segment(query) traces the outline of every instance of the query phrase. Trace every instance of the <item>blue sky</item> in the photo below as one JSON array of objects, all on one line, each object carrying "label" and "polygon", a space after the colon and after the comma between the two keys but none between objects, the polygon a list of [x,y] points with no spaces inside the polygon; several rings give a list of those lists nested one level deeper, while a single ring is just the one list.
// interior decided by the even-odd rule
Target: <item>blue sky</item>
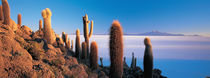
[{"label": "blue sky", "polygon": [[38,30],[38,25],[39,19],[42,19],[41,15],[41,11],[46,8],[50,8],[52,12],[52,27],[55,31],[55,32],[59,34],[63,31],[69,34],[74,34],[78,27],[82,32],[83,25],[82,18],[87,12],[90,20],[94,20],[94,34],[101,34],[108,33],[111,24],[113,20],[119,20],[124,29],[124,33],[128,33],[133,34],[154,31],[152,30],[157,30],[163,32],[175,33],[194,34],[198,34],[203,35],[210,36],[210,0],[8,0],[9,4],[10,4],[11,14],[12,19],[16,21],[17,19],[17,14],[20,13],[22,14],[22,24],[29,26],[33,30]]}]

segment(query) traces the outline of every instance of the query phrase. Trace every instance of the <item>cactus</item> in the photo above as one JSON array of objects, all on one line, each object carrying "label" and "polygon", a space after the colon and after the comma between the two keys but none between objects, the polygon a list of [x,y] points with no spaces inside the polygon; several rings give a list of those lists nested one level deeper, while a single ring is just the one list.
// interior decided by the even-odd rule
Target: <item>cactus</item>
[{"label": "cactus", "polygon": [[60,36],[56,34],[56,41],[58,46],[63,46],[64,43]]},{"label": "cactus", "polygon": [[131,68],[134,68],[135,66],[134,67],[135,63],[134,53],[132,53],[132,57]]},{"label": "cactus", "polygon": [[80,50],[81,52],[80,48],[81,50],[80,41],[80,32],[78,28],[76,31],[76,38],[75,51],[75,57],[80,58]]},{"label": "cactus", "polygon": [[57,45],[60,49],[62,52],[67,52],[65,47],[64,44],[63,40],[62,39],[59,35],[56,34],[56,39]]},{"label": "cactus", "polygon": [[71,40],[70,37],[66,43],[66,48],[69,50],[71,50]]},{"label": "cactus", "polygon": [[4,18],[4,24],[10,25],[9,24],[11,23],[11,21],[10,18],[11,20],[10,15],[10,8],[8,3],[7,0],[2,0],[2,6]]},{"label": "cactus", "polygon": [[72,39],[71,44],[71,49],[73,52],[74,44],[73,46],[74,43]]},{"label": "cactus", "polygon": [[39,29],[41,32],[42,28],[42,20],[40,18],[39,23]]},{"label": "cactus", "polygon": [[137,62],[137,58],[135,58],[134,67],[135,68],[136,68]]},{"label": "cactus", "polygon": [[22,24],[21,15],[22,14],[18,14],[18,26],[17,24],[18,28],[20,28]]},{"label": "cactus", "polygon": [[68,47],[68,34],[65,34],[65,32],[62,32],[62,38],[64,42],[66,47],[68,48],[71,46]]},{"label": "cactus", "polygon": [[81,57],[82,59],[86,59],[87,57],[87,47],[86,42],[83,42],[82,45],[82,52]]},{"label": "cactus", "polygon": [[126,63],[126,57],[124,57],[123,60],[124,63]]},{"label": "cactus", "polygon": [[64,42],[66,42],[65,33],[66,32],[62,32],[62,38]]},{"label": "cactus", "polygon": [[98,46],[96,42],[94,40],[91,44],[90,51],[91,49],[90,54],[90,58],[89,56],[90,60],[90,67],[94,69],[97,69],[98,67]]},{"label": "cactus", "polygon": [[129,68],[129,67],[126,62],[126,57],[124,57],[123,64],[123,68]]},{"label": "cactus", "polygon": [[88,27],[90,26],[88,26],[90,22],[88,19],[88,15],[86,13],[84,17],[83,15],[83,19],[84,29],[83,27],[84,31],[84,35],[85,41],[87,45],[87,55],[89,58],[89,39],[92,35],[93,31],[93,21],[91,21],[91,26],[90,31],[89,33],[89,28]]},{"label": "cactus", "polygon": [[151,42],[149,38],[145,38],[144,42],[145,46],[145,50],[143,64],[144,62],[143,66],[144,64],[144,78],[152,78],[153,74],[152,72],[153,70],[153,57],[152,46]]},{"label": "cactus", "polygon": [[44,38],[47,42],[49,44],[53,44],[55,42],[55,38],[56,40],[55,34],[52,28],[51,27],[51,18],[52,14],[49,8],[47,8],[42,11],[42,16],[44,20]]},{"label": "cactus", "polygon": [[65,38],[64,36],[65,40],[64,42],[66,46],[67,47],[69,48],[71,46],[68,46],[68,34],[65,34]]},{"label": "cactus", "polygon": [[3,21],[4,19],[3,12],[2,5],[0,5],[0,21]]},{"label": "cactus", "polygon": [[104,58],[100,57],[101,67],[103,67],[103,59]]},{"label": "cactus", "polygon": [[10,17],[10,8],[7,0],[2,0],[2,6],[4,19],[4,24],[9,25],[11,27],[13,31],[16,31],[17,29],[17,25]]},{"label": "cactus", "polygon": [[109,77],[112,78],[122,78],[123,72],[123,31],[121,26],[119,22],[118,21],[114,21],[112,24],[111,30],[110,33],[110,39],[109,43],[110,53],[110,58],[111,62],[110,71]]}]

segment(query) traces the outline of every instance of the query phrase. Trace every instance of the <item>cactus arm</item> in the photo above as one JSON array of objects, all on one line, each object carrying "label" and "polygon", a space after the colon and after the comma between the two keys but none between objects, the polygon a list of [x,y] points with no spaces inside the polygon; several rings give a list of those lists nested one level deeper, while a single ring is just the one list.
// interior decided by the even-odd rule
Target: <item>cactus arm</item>
[{"label": "cactus arm", "polygon": [[91,21],[91,26],[89,35],[89,39],[92,35],[93,33],[93,21]]}]

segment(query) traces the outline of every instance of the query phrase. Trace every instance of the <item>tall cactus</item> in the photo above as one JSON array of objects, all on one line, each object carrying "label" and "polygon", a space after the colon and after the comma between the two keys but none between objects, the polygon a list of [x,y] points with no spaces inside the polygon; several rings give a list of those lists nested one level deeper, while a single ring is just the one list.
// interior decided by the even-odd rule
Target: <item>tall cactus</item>
[{"label": "tall cactus", "polygon": [[74,44],[73,39],[71,42],[71,49],[73,52]]},{"label": "tall cactus", "polygon": [[144,78],[153,78],[153,72],[152,74],[153,68],[153,57],[152,46],[151,42],[149,38],[145,38],[144,42],[145,46],[145,50],[143,64],[144,62],[143,66],[144,64]]},{"label": "tall cactus", "polygon": [[123,60],[124,63],[126,63],[126,57],[124,57]]},{"label": "tall cactus", "polygon": [[2,5],[0,5],[0,21],[3,21],[4,19],[3,12]]},{"label": "tall cactus", "polygon": [[135,58],[134,67],[135,68],[136,68],[137,62],[137,58]]},{"label": "tall cactus", "polygon": [[87,47],[86,42],[82,42],[82,52],[81,57],[82,59],[86,59],[87,57]]},{"label": "tall cactus", "polygon": [[64,43],[60,36],[56,34],[56,41],[58,46],[61,47],[62,46],[63,48],[64,44]]},{"label": "tall cactus", "polygon": [[2,0],[2,6],[4,19],[4,24],[8,25],[13,29],[11,30],[16,31],[17,29],[17,24],[11,19],[10,14],[10,8],[7,0]]},{"label": "tall cactus", "polygon": [[41,18],[39,21],[39,29],[41,32],[42,28],[42,23],[43,25]]},{"label": "tall cactus", "polygon": [[103,67],[103,58],[101,56],[100,59],[101,67]]},{"label": "tall cactus", "polygon": [[89,28],[88,27],[90,26],[88,26],[90,22],[88,19],[88,15],[86,13],[84,17],[83,15],[83,19],[84,29],[83,27],[84,31],[84,35],[85,41],[87,45],[87,56],[89,56],[89,39],[92,35],[93,31],[93,21],[91,21],[91,26],[90,31],[89,33]]},{"label": "tall cactus", "polygon": [[78,28],[76,31],[76,38],[75,51],[75,56],[78,58],[80,58],[80,50],[81,52],[80,48],[81,50],[80,41],[80,32]]},{"label": "tall cactus", "polygon": [[131,68],[134,68],[135,66],[135,62],[134,53],[132,53],[132,57]]},{"label": "tall cactus", "polygon": [[90,50],[91,48],[90,55],[89,59],[90,57],[90,64],[91,68],[96,69],[98,68],[98,46],[96,42],[94,40],[91,44]]},{"label": "tall cactus", "polygon": [[[65,34],[65,32],[62,32],[62,38],[64,42],[66,47],[68,47],[68,34]],[[70,47],[70,46],[69,45],[69,47]]]},{"label": "tall cactus", "polygon": [[65,34],[65,32],[62,32],[62,38],[64,42],[66,41]]},{"label": "tall cactus", "polygon": [[69,50],[71,50],[71,40],[70,37],[66,43],[66,48]]},{"label": "tall cactus", "polygon": [[68,34],[65,34],[65,41],[66,39],[65,44],[67,47],[68,43]]},{"label": "tall cactus", "polygon": [[44,20],[44,38],[47,42],[49,44],[53,44],[54,43],[56,38],[55,35],[55,34],[51,26],[51,18],[52,14],[49,8],[47,8],[42,11],[42,16]]},{"label": "tall cactus", "polygon": [[20,28],[22,24],[22,21],[21,14],[18,14],[18,28]]},{"label": "tall cactus", "polygon": [[11,23],[11,19],[10,21],[11,18],[10,17],[10,8],[8,3],[7,0],[2,0],[2,5],[4,17],[4,24],[10,25],[9,24]]},{"label": "tall cactus", "polygon": [[123,31],[121,26],[119,22],[118,21],[114,21],[112,24],[111,30],[110,33],[110,39],[109,43],[110,53],[111,66],[110,67],[110,73],[109,77],[112,78],[122,78],[123,72]]}]

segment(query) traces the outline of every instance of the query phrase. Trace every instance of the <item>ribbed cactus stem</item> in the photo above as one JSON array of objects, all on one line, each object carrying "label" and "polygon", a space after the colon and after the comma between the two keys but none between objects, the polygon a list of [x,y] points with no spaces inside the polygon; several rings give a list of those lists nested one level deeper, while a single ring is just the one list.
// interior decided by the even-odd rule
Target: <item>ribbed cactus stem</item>
[{"label": "ribbed cactus stem", "polygon": [[39,30],[42,30],[42,26],[43,24],[41,18],[39,21]]},{"label": "ribbed cactus stem", "polygon": [[153,68],[153,57],[152,46],[151,42],[149,38],[145,38],[144,42],[145,46],[144,61],[143,59],[144,63],[143,61],[144,65],[143,63],[144,67],[144,78],[153,78],[153,72],[152,74]]},{"label": "ribbed cactus stem", "polygon": [[134,68],[135,66],[134,67],[135,63],[134,53],[132,53],[132,57],[131,68]]},{"label": "ribbed cactus stem", "polygon": [[137,65],[137,58],[135,58],[135,62],[134,67],[135,69]]},{"label": "ribbed cactus stem", "polygon": [[71,42],[71,49],[73,52],[74,44],[73,39]]},{"label": "ribbed cactus stem", "polygon": [[126,57],[123,58],[124,63],[126,63]]},{"label": "ribbed cactus stem", "polygon": [[61,45],[62,47],[64,43],[60,36],[56,34],[56,38],[57,44],[60,48]]},{"label": "ribbed cactus stem", "polygon": [[82,52],[81,57],[82,59],[86,59],[87,57],[87,47],[86,42],[82,42]]},{"label": "ribbed cactus stem", "polygon": [[85,41],[87,45],[87,55],[89,58],[89,39],[92,35],[93,31],[93,21],[91,21],[91,28],[89,33],[89,27],[88,29],[90,21],[88,20],[88,16],[86,13],[84,17],[83,15],[83,21],[84,27],[83,31],[84,29],[84,35]]},{"label": "ribbed cactus stem", "polygon": [[62,38],[64,42],[66,42],[65,33],[66,32],[62,32]]},{"label": "ribbed cactus stem", "polygon": [[101,67],[103,67],[103,58],[101,56],[100,59]]},{"label": "ribbed cactus stem", "polygon": [[4,19],[3,12],[2,5],[0,5],[0,21],[3,21]]},{"label": "ribbed cactus stem", "polygon": [[4,21],[3,23],[10,26],[14,32],[15,31],[18,29],[17,25],[10,17],[10,8],[7,0],[2,0],[2,7],[3,11]]},{"label": "ribbed cactus stem", "polygon": [[76,38],[75,51],[75,56],[78,58],[80,58],[80,48],[81,50],[80,41],[80,32],[78,28],[76,31]]},{"label": "ribbed cactus stem", "polygon": [[70,38],[69,38],[66,44],[68,44],[66,46],[68,50],[71,50],[71,42]]},{"label": "ribbed cactus stem", "polygon": [[64,36],[65,40],[64,38],[65,41],[64,42],[66,47],[69,48],[68,45],[68,34],[65,34]]},{"label": "ribbed cactus stem", "polygon": [[112,24],[112,26],[110,32],[110,39],[109,43],[110,55],[111,64],[110,69],[110,73],[109,77],[112,78],[122,78],[123,72],[123,31],[121,26],[119,22],[118,21],[114,21]]},{"label": "ribbed cactus stem", "polygon": [[10,8],[8,3],[7,0],[2,0],[2,5],[4,18],[4,24],[10,25],[11,23],[10,12]]},{"label": "ribbed cactus stem", "polygon": [[93,33],[93,26],[94,24],[92,19],[91,24],[91,26],[89,35],[89,39],[92,35]]},{"label": "ribbed cactus stem", "polygon": [[90,60],[90,64],[91,68],[96,69],[98,68],[98,46],[96,42],[94,40],[91,44],[90,51],[91,49],[90,54],[90,58],[89,56]]},{"label": "ribbed cactus stem", "polygon": [[18,14],[18,27],[20,28],[22,24],[21,15],[22,14]]},{"label": "ribbed cactus stem", "polygon": [[42,11],[42,16],[44,20],[44,38],[47,42],[49,44],[53,44],[55,41],[55,34],[53,30],[52,31],[51,22],[51,18],[52,14],[49,8],[47,8]]}]

